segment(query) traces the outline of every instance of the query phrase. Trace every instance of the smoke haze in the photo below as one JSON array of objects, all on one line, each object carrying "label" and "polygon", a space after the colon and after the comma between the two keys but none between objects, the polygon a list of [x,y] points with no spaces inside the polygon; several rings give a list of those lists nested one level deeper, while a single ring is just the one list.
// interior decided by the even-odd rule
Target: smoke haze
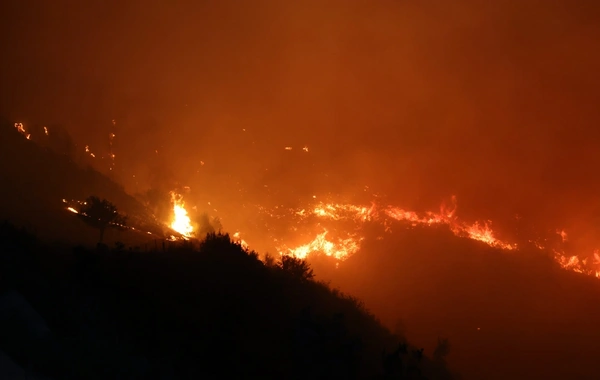
[{"label": "smoke haze", "polygon": [[458,197],[460,214],[466,219],[491,219],[507,227],[521,217],[544,232],[563,227],[575,231],[569,242],[590,251],[599,245],[600,207],[598,103],[600,83],[600,5],[586,0],[460,1],[248,1],[6,1],[0,5],[0,38],[3,54],[0,73],[0,116],[26,124],[63,125],[78,144],[108,156],[108,133],[114,133],[115,177],[131,194],[155,187],[190,186],[199,208],[225,210],[241,222],[253,214],[241,208],[247,203],[284,204],[327,193],[356,198],[384,194],[386,200],[412,209],[432,209],[453,194]]}]

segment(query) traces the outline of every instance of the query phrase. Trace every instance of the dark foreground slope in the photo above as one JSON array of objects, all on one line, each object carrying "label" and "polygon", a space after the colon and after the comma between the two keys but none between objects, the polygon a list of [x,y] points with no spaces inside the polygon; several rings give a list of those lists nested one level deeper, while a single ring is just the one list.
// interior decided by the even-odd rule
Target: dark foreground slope
[{"label": "dark foreground slope", "polygon": [[[95,244],[98,239],[98,233],[87,226],[66,210],[62,199],[82,201],[92,194],[108,199],[118,207],[119,211],[128,215],[129,222],[145,232],[161,234],[161,228],[152,222],[152,218],[142,204],[126,193],[120,185],[83,163],[77,164],[74,155],[27,139],[11,123],[0,122],[0,220],[10,220],[17,224],[27,225],[41,237],[88,244]],[[149,239],[147,234],[139,234],[129,231],[122,233],[110,233],[107,237],[108,241],[120,240],[132,244],[140,244]]]},{"label": "dark foreground slope", "polygon": [[536,249],[507,252],[498,250],[468,239],[458,239],[447,229],[405,228],[400,224],[394,227],[394,234],[380,241],[375,239],[364,245],[364,249],[334,270],[327,272],[318,266],[316,270],[332,280],[332,284],[360,297],[366,304],[387,326],[394,327],[400,320],[409,339],[431,351],[439,336],[448,337],[452,348],[447,362],[467,379],[599,379],[600,375],[597,359],[600,355],[600,281],[594,278],[563,270],[549,257]]},{"label": "dark foreground slope", "polygon": [[[231,242],[227,235],[209,235],[197,250],[189,246],[173,247],[169,252],[137,253],[130,251],[94,251],[48,248],[24,232],[5,224],[0,228],[2,296],[3,310],[9,305],[19,303],[17,294],[23,295],[41,316],[36,319],[23,311],[17,319],[4,319],[1,324],[1,349],[22,366],[29,365],[40,373],[59,378],[115,378],[119,372],[123,378],[164,378],[187,379],[210,378],[372,378],[382,373],[382,350],[393,350],[399,342],[359,302],[307,277],[307,271],[298,269],[297,265],[285,266],[263,263],[252,253]],[[427,379],[450,379],[442,363],[434,363],[425,357],[418,365]],[[403,359],[416,363],[414,355],[405,355]],[[48,324],[46,334],[42,317]]]}]

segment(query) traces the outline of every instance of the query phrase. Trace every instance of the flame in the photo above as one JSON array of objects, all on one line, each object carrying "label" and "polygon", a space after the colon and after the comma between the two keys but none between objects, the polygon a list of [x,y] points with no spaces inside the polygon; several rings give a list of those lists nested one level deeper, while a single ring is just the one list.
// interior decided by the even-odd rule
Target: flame
[{"label": "flame", "polygon": [[234,241],[238,242],[244,249],[249,249],[249,245],[248,244],[245,240],[241,238],[240,232],[235,232],[233,235]]},{"label": "flame", "polygon": [[15,127],[18,131],[19,132],[23,134],[25,134],[26,133],[24,127],[23,123],[15,123]]},{"label": "flame", "polygon": [[[374,203],[369,206],[363,206],[351,204],[321,203],[309,208],[291,209],[289,214],[299,222],[317,219],[316,225],[322,229],[314,237],[294,245],[279,244],[277,250],[282,255],[291,255],[305,260],[312,254],[323,254],[342,261],[359,251],[364,237],[360,235],[361,230],[367,222],[377,222],[384,226],[387,233],[391,232],[391,222],[401,222],[408,223],[412,226],[427,226],[446,225],[452,233],[459,237],[475,240],[501,250],[514,251],[520,248],[516,243],[506,241],[498,238],[492,227],[491,221],[469,223],[459,220],[456,216],[456,198],[452,197],[452,206],[441,205],[439,212],[429,212],[421,213],[392,206],[384,207]],[[563,269],[595,277],[600,279],[600,250],[594,250],[591,257],[582,259],[580,255],[569,254],[559,249],[552,249],[536,240],[529,240],[532,247],[542,251],[550,251],[556,263]],[[354,233],[343,232],[334,234],[345,236],[337,239],[331,237],[333,230],[322,226],[317,220],[351,223],[354,227]],[[285,217],[277,214],[264,208],[260,208],[261,212],[265,213],[275,219],[281,220]],[[562,244],[567,241],[568,234],[563,228],[555,231],[561,238]],[[293,226],[292,231],[297,232],[298,228]]]},{"label": "flame", "polygon": [[554,259],[563,269],[595,277],[600,279],[600,259],[599,250],[594,250],[591,262],[588,258],[582,259],[576,255],[571,255],[559,250],[553,250]]},{"label": "flame", "polygon": [[190,218],[186,209],[185,209],[183,200],[181,195],[171,191],[171,199],[173,203],[173,213],[174,215],[173,220],[171,223],[171,228],[186,237],[190,237],[193,233],[193,229]]},{"label": "flame", "polygon": [[31,134],[26,132],[25,128],[23,123],[19,122],[18,122],[14,124],[15,128],[29,140],[31,136]]},{"label": "flame", "polygon": [[357,252],[360,248],[360,244],[364,238],[351,235],[344,239],[328,240],[327,237],[329,231],[325,229],[322,233],[318,234],[312,241],[294,248],[290,248],[284,245],[278,247],[279,253],[283,255],[290,255],[301,259],[305,259],[312,253],[319,252],[338,260],[342,260]]},{"label": "flame", "polygon": [[517,248],[516,244],[512,244],[498,240],[495,236],[490,226],[492,221],[488,221],[488,222],[481,225],[477,222],[470,226],[467,226],[465,229],[471,239],[483,242],[491,246],[507,250],[513,250]]},{"label": "flame", "polygon": [[[452,197],[452,205],[442,204],[439,212],[430,212],[420,213],[393,206],[383,206],[373,203],[369,206],[351,204],[329,203],[320,202],[313,207],[296,210],[289,210],[298,221],[309,221],[313,219],[349,223],[354,227],[354,232],[335,232],[343,237],[331,238],[332,230],[319,225],[321,229],[314,238],[292,247],[281,243],[277,249],[281,255],[291,255],[303,259],[314,253],[321,253],[341,261],[346,259],[359,250],[364,237],[359,234],[368,222],[376,222],[385,226],[385,232],[391,232],[391,222],[407,222],[412,226],[423,226],[446,225],[456,236],[469,238],[503,250],[516,250],[518,245],[498,239],[491,227],[491,221],[468,224],[457,219],[456,215],[456,198]],[[280,219],[285,217],[268,211],[261,209],[275,219]],[[297,232],[297,226],[291,229]]]},{"label": "flame", "polygon": [[[452,196],[452,203],[449,207],[443,203],[439,212],[417,212],[390,205],[383,206],[374,202],[369,205],[358,205],[347,203],[332,203],[319,202],[310,207],[294,209],[277,206],[270,210],[259,205],[257,211],[279,222],[290,220],[296,222],[290,229],[296,236],[294,244],[284,243],[283,239],[273,237],[273,231],[270,231],[278,253],[304,259],[314,254],[323,254],[337,260],[337,265],[360,250],[362,243],[365,239],[363,229],[369,223],[378,223],[383,226],[386,233],[390,233],[394,222],[406,223],[411,226],[445,226],[456,236],[477,241],[501,250],[514,251],[520,248],[517,244],[500,239],[492,228],[492,221],[468,223],[460,220],[456,215],[456,198]],[[600,250],[594,250],[591,257],[582,259],[579,255],[569,254],[560,249],[553,248],[536,240],[529,240],[532,248],[551,253],[556,263],[563,269],[595,277],[600,279]],[[192,237],[193,228],[181,195],[171,191],[174,216],[170,227],[186,238]],[[250,247],[239,231],[233,234],[233,238],[244,248]],[[567,241],[567,233],[564,229],[556,230],[563,243]],[[298,232],[303,224],[310,227],[309,237]],[[78,213],[76,208],[68,205],[67,201],[63,198],[67,210],[73,213]],[[328,222],[341,223],[342,228],[338,229],[324,224]],[[376,240],[382,240],[383,236],[378,236]],[[169,240],[177,240],[174,236]]]}]

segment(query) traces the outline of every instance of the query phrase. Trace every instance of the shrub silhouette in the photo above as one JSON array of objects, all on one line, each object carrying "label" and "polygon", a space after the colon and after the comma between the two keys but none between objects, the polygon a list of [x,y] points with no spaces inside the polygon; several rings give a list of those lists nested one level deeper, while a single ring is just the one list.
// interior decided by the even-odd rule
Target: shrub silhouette
[{"label": "shrub silhouette", "polygon": [[308,263],[304,260],[290,256],[285,255],[280,258],[277,264],[280,269],[294,277],[304,280],[310,280],[314,278],[314,274]]}]

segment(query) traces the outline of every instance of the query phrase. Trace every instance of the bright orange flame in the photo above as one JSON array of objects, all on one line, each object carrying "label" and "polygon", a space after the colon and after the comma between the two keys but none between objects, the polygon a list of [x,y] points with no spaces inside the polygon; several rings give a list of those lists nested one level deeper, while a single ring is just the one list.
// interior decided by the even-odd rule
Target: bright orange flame
[{"label": "bright orange flame", "polygon": [[[281,255],[290,255],[304,259],[315,253],[321,253],[342,261],[358,251],[364,238],[359,235],[360,230],[366,222],[373,221],[381,223],[385,228],[385,232],[391,232],[390,221],[400,221],[407,222],[414,226],[446,225],[456,236],[472,239],[502,250],[518,250],[517,244],[502,240],[497,237],[491,226],[491,221],[468,223],[459,220],[456,216],[456,198],[452,197],[452,206],[441,205],[440,212],[431,212],[419,213],[393,206],[384,207],[374,204],[369,207],[350,204],[320,203],[311,208],[305,208],[289,211],[299,221],[308,221],[312,218],[341,222],[353,223],[355,227],[355,233],[345,233],[346,237],[337,240],[329,237],[331,230],[322,227],[313,239],[291,247],[284,244],[279,244],[278,250]],[[592,257],[583,259],[576,255],[568,254],[561,250],[550,248],[536,240],[530,240],[531,245],[541,251],[550,250],[556,262],[564,269],[600,278],[600,250],[595,250]],[[556,231],[563,243],[567,241],[568,234],[565,230],[561,229]],[[281,219],[282,216],[274,214],[261,207],[261,211],[276,219]]]},{"label": "bright orange flame", "polygon": [[183,200],[181,195],[171,191],[171,199],[173,203],[173,219],[171,223],[171,228],[175,231],[186,237],[190,237],[193,233],[193,229],[190,218],[186,209],[185,209]]},{"label": "bright orange flame", "polygon": [[[382,207],[374,203],[369,207],[350,204],[320,203],[311,209],[292,210],[294,215],[301,220],[311,218],[324,219],[341,222],[349,222],[354,224],[356,230],[360,230],[366,222],[375,221],[382,223],[386,228],[386,232],[391,232],[389,221],[400,221],[407,222],[414,226],[421,225],[425,226],[440,225],[446,225],[455,235],[480,241],[491,246],[505,250],[513,250],[517,248],[516,244],[503,241],[498,239],[491,228],[491,222],[467,224],[458,220],[455,215],[456,211],[456,198],[452,197],[452,206],[441,205],[440,212],[427,212],[422,214],[392,206]],[[364,238],[355,233],[345,233],[346,237],[337,240],[329,238],[329,230],[324,228],[310,241],[293,248],[281,244],[278,249],[280,254],[290,255],[304,259],[312,253],[321,253],[339,260],[344,260],[358,251]]]},{"label": "bright orange flame", "polygon": [[[516,244],[510,244],[499,240],[494,237],[494,234],[487,222],[481,225],[476,221],[473,225],[469,226],[465,229],[471,239],[483,242],[491,246],[499,248],[508,250],[512,250],[516,248]],[[488,223],[491,224],[491,222]]]},{"label": "bright orange flame", "polygon": [[241,238],[240,233],[241,232],[235,232],[233,235],[234,241],[238,242],[244,249],[249,249],[249,245],[248,244],[245,240]]},{"label": "bright orange flame", "polygon": [[290,255],[302,259],[306,259],[309,254],[316,252],[322,253],[330,257],[340,260],[342,260],[357,252],[360,248],[360,244],[363,238],[358,238],[354,236],[350,236],[345,239],[339,239],[336,241],[326,239],[329,231],[326,230],[318,235],[315,239],[310,242],[295,248],[289,248],[284,245],[278,248],[279,253],[283,255]]},{"label": "bright orange flame", "polygon": [[25,134],[25,131],[23,123],[15,123],[15,127],[20,133]]},{"label": "bright orange flame", "polygon": [[25,128],[23,123],[18,122],[14,124],[14,125],[17,130],[27,138],[25,139],[30,139],[31,135],[31,134],[26,132]]}]

